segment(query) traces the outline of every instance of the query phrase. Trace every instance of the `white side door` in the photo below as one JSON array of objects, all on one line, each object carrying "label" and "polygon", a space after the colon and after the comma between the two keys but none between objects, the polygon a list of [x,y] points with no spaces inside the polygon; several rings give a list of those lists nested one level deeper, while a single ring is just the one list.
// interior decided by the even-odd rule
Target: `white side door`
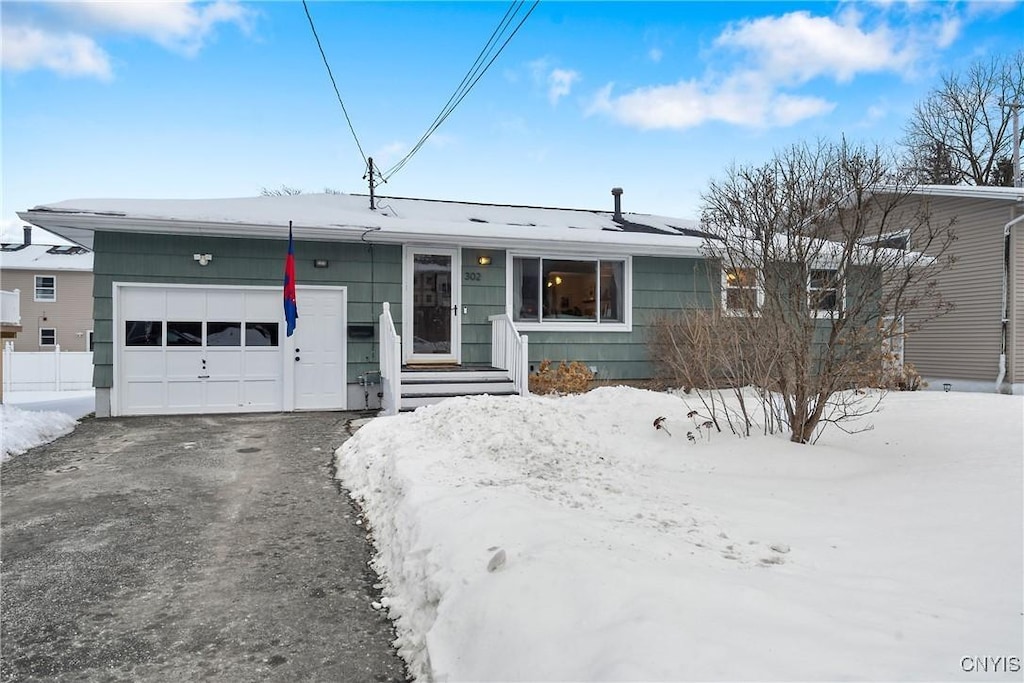
[{"label": "white side door", "polygon": [[299,315],[291,345],[291,362],[294,367],[294,406],[296,410],[344,410],[347,404],[346,341],[347,337],[346,322],[346,290],[337,288],[300,287],[296,296]]}]

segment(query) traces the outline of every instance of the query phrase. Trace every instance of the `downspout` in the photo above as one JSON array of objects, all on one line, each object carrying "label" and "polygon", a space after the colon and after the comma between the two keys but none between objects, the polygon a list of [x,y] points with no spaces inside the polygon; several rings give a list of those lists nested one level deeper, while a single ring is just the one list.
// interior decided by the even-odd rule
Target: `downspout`
[{"label": "downspout", "polygon": [[1011,257],[1011,228],[1024,220],[1024,214],[1007,222],[1004,227],[1004,239],[1002,290],[1001,328],[1001,343],[999,361],[999,370],[995,385],[996,394],[1001,392],[1006,372],[1006,360],[1009,331],[1009,285]]}]

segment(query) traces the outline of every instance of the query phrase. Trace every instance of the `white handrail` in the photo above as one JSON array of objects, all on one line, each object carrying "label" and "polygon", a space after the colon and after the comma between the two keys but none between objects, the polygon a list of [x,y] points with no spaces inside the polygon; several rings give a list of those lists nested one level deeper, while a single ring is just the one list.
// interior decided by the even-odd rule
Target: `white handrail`
[{"label": "white handrail", "polygon": [[528,337],[519,334],[510,316],[506,313],[488,317],[492,325],[492,346],[491,365],[496,368],[508,371],[516,389],[522,397],[529,394],[528,380],[529,370]]},{"label": "white handrail", "polygon": [[396,331],[393,319],[391,315],[389,302],[384,302],[382,312],[379,317],[380,341],[379,366],[380,370],[383,394],[381,407],[384,415],[393,415],[399,412],[401,397],[401,339]]}]

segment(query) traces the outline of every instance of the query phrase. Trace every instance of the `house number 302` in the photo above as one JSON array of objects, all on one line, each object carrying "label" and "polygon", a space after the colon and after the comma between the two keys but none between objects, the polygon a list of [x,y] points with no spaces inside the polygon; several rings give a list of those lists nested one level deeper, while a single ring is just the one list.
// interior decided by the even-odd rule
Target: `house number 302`
[{"label": "house number 302", "polygon": [[464,281],[480,281],[482,278],[481,273],[477,271],[468,271],[464,273]]}]

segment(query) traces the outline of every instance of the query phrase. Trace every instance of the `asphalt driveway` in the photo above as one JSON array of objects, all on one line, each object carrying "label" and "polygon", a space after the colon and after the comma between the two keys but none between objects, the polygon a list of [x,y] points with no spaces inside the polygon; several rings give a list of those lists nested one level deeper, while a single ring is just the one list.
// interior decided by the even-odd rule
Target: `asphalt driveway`
[{"label": "asphalt driveway", "polygon": [[0,680],[176,681],[205,679],[223,681],[403,681],[405,668],[389,644],[394,638],[391,622],[370,604],[380,595],[373,587],[378,578],[368,566],[372,551],[353,504],[331,478],[332,453],[348,437],[344,426],[352,415],[337,413],[125,418],[83,421],[73,434],[5,462],[0,470],[0,656]]}]

